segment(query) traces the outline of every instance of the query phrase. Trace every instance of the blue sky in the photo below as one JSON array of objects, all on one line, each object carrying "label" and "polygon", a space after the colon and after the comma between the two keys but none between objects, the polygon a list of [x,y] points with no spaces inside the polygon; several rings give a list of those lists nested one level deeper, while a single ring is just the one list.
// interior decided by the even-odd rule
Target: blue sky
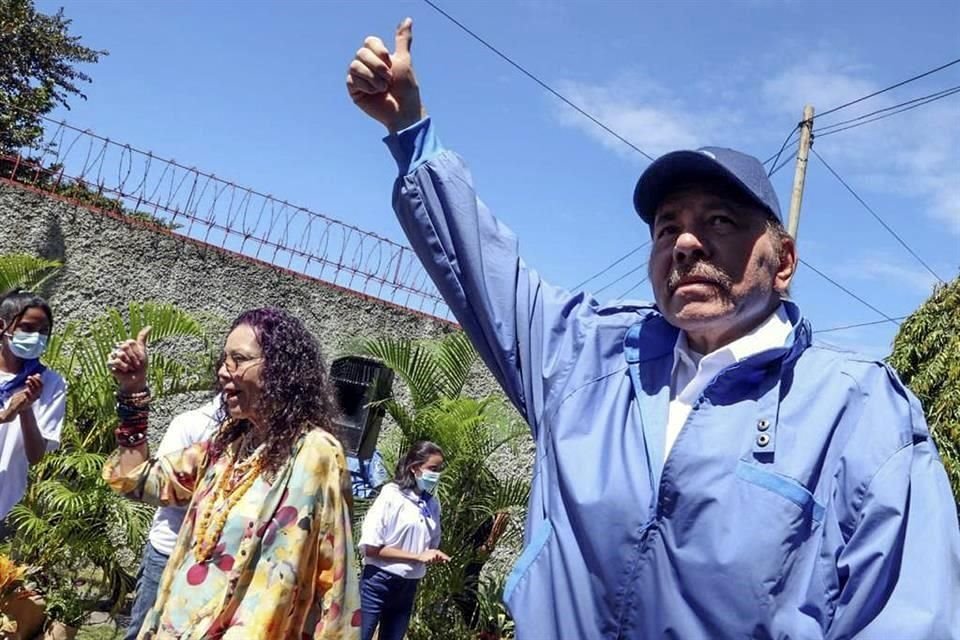
[{"label": "blue sky", "polygon": [[[555,99],[420,1],[228,2],[36,2],[50,13],[62,4],[86,44],[111,53],[87,70],[95,81],[63,116],[71,123],[304,206],[392,239],[404,241],[389,205],[395,168],[380,140],[383,131],[354,108],[343,90],[346,66],[366,34],[392,39],[394,25],[407,14],[415,19],[413,58],[425,102],[445,143],[469,160],[482,198],[519,235],[524,258],[554,284],[574,286],[646,240],[647,232],[630,208],[633,185],[648,161]],[[822,111],[960,56],[960,3],[951,1],[811,2],[762,0],[657,2],[528,0],[436,2],[504,52],[650,154],[709,144],[736,147],[765,159],[777,150],[808,102]],[[960,94],[891,118],[818,140],[815,148],[943,278],[955,277],[960,267]],[[812,158],[798,239],[802,257],[892,317],[907,314],[928,296],[934,279]],[[792,289],[816,330],[876,320],[881,317],[802,266]],[[818,121],[823,126],[960,84],[958,65]],[[832,345],[884,355],[896,328],[883,324],[818,336]],[[644,261],[642,250],[590,284],[596,291]],[[783,211],[787,211],[793,163],[775,177]],[[644,269],[603,290],[601,298],[619,297],[644,275]],[[629,297],[650,299],[650,288],[643,284]]]}]

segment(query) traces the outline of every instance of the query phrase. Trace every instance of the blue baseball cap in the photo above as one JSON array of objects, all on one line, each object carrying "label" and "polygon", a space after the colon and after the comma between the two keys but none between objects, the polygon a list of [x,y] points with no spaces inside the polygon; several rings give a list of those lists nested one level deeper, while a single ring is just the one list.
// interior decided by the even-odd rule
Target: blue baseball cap
[{"label": "blue baseball cap", "polygon": [[778,199],[762,163],[754,157],[728,148],[712,147],[703,147],[696,150],[675,151],[662,156],[652,163],[639,178],[634,193],[634,205],[637,212],[644,221],[652,226],[657,206],[670,191],[680,183],[695,182],[699,179],[718,180],[727,183],[778,219],[782,221]]}]

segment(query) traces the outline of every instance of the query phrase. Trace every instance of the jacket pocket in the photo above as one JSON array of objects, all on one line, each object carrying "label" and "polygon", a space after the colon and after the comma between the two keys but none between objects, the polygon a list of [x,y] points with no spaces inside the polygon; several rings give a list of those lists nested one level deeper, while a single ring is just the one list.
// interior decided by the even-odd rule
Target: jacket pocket
[{"label": "jacket pocket", "polygon": [[740,532],[745,539],[734,542],[733,535],[727,538],[728,543],[741,548],[736,561],[744,577],[749,577],[751,590],[761,608],[760,618],[772,637],[777,635],[773,632],[785,621],[775,622],[782,603],[796,598],[798,591],[803,591],[818,547],[816,539],[823,524],[825,509],[802,483],[792,478],[741,460],[736,467],[736,479],[739,507],[733,517],[742,522]]},{"label": "jacket pocket", "polygon": [[789,477],[765,470],[751,463],[741,460],[738,464],[736,474],[738,478],[778,495],[792,503],[816,523],[822,523],[825,510],[815,499],[813,495],[799,482]]},{"label": "jacket pocket", "polygon": [[515,590],[521,581],[529,575],[532,566],[553,536],[553,528],[549,520],[544,520],[535,530],[529,542],[521,554],[507,579],[504,589],[503,600],[509,605]]}]

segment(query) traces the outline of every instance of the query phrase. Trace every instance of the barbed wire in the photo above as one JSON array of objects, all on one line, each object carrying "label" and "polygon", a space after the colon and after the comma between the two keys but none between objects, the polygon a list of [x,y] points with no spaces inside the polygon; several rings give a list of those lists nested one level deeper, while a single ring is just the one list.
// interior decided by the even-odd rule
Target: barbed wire
[{"label": "barbed wire", "polygon": [[325,215],[136,148],[50,118],[42,117],[45,131],[42,142],[33,148],[0,155],[0,178],[39,189],[110,214],[144,220],[179,235],[447,320],[451,314],[411,248]]}]

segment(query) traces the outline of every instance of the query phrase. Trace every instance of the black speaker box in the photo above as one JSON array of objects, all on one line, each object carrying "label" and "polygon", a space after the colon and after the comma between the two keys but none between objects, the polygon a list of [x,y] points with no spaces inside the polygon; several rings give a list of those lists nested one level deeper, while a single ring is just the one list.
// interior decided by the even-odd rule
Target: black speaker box
[{"label": "black speaker box", "polygon": [[369,459],[375,450],[383,417],[385,412],[383,408],[372,404],[389,397],[392,389],[393,371],[378,361],[357,356],[348,356],[333,360],[330,373],[341,412],[340,417],[334,421],[339,428],[341,440],[347,454],[363,460]]}]

